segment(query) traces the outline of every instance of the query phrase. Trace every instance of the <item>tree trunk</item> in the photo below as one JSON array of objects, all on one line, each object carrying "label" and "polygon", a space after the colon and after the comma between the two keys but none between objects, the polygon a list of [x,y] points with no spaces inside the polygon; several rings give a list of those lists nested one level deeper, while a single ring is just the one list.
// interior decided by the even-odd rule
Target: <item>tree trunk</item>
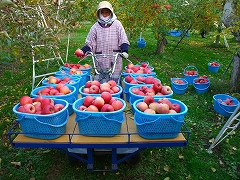
[{"label": "tree trunk", "polygon": [[240,51],[235,55],[234,56],[233,63],[233,67],[231,75],[230,84],[230,92],[240,93]]},{"label": "tree trunk", "polygon": [[163,54],[165,50],[165,48],[168,43],[167,39],[163,36],[164,37],[159,38],[157,42],[157,45],[155,53],[158,54]]},{"label": "tree trunk", "polygon": [[[227,28],[233,26],[235,22],[239,21],[240,18],[239,15],[236,14],[236,6],[239,0],[226,0],[224,6],[222,17],[222,21],[223,23]],[[238,32],[233,32],[233,34],[236,40],[239,41],[240,41],[240,33]]]}]

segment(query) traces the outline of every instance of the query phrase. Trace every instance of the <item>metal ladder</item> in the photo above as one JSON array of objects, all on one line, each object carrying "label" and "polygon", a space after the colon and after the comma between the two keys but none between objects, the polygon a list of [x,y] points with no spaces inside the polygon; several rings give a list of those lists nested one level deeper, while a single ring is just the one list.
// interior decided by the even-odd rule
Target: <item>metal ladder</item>
[{"label": "metal ladder", "polygon": [[[57,63],[59,66],[60,68],[60,63],[63,64],[64,64],[64,62],[58,50],[57,50],[53,47],[48,47],[52,55],[52,57],[45,59],[40,60],[36,59],[36,53],[35,49],[37,48],[38,49],[46,47],[44,44],[33,45],[33,44],[31,45],[32,51],[32,67],[33,71],[32,76],[32,91],[36,86],[37,88],[44,79],[47,76],[55,74],[55,72],[52,72],[44,74],[36,75],[36,63],[47,61],[47,68],[48,70],[50,60],[51,61],[57,61]],[[41,7],[39,6],[41,5],[37,5],[35,8],[36,14],[37,15],[40,17],[41,21],[39,22],[39,26],[46,28],[48,28],[48,25],[46,21]],[[57,10],[56,21],[58,18],[59,9],[60,5],[60,1],[58,1],[58,8]],[[41,79],[37,84],[35,87],[36,80],[37,78],[41,78]],[[34,9],[33,7],[32,9]]]},{"label": "metal ladder", "polygon": [[233,113],[230,117],[214,140],[214,141],[210,146],[208,149],[208,152],[212,152],[212,149],[216,146],[226,138],[230,135],[232,134],[232,132],[236,130],[240,124],[240,104],[239,104]]}]

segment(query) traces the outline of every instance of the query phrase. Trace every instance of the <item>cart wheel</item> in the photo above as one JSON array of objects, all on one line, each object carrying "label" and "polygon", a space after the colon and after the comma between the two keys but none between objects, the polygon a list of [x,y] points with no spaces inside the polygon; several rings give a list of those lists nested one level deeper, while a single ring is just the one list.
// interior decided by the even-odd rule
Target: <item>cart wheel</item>
[{"label": "cart wheel", "polygon": [[135,155],[127,159],[126,160],[127,163],[133,165],[134,165],[138,164],[141,160],[141,152],[140,152]]},{"label": "cart wheel", "polygon": [[[70,165],[74,166],[78,166],[79,165],[84,162],[82,162],[82,161],[68,154],[66,154],[68,160]],[[83,158],[86,158],[86,155],[84,154],[72,153]]]}]

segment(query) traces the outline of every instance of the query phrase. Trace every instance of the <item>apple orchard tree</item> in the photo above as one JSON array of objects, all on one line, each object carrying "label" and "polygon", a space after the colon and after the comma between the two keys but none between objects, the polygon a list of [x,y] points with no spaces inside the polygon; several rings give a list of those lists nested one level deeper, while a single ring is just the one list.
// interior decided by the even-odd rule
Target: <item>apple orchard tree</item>
[{"label": "apple orchard tree", "polygon": [[84,6],[76,6],[72,3],[68,1],[64,1],[61,3],[57,1],[31,0],[24,1],[18,1],[14,4],[8,3],[3,4],[0,1],[0,37],[1,57],[1,61],[8,64],[31,63],[32,57],[32,49],[31,45],[45,45],[46,48],[37,48],[33,50],[37,53],[39,60],[47,58],[52,55],[49,51],[50,47],[55,52],[59,51],[59,44],[64,33],[66,37],[68,32],[80,27],[80,24],[76,22],[78,19],[82,19],[82,14],[77,12],[83,12]]}]

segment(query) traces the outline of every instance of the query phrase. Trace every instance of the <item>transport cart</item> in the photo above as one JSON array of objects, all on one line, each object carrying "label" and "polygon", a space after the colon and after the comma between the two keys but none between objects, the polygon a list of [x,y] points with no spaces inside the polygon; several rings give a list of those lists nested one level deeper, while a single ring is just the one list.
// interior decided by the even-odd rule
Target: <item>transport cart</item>
[{"label": "transport cart", "polygon": [[[78,128],[77,123],[74,119],[75,119],[75,113],[70,116],[67,124],[66,131],[63,135],[56,139],[52,140],[47,140],[27,137],[23,133],[15,131],[18,127],[18,122],[10,129],[8,133],[9,139],[11,143],[14,148],[52,148],[57,149],[63,151],[69,155],[78,159],[86,163],[87,165],[87,170],[92,171],[116,171],[118,168],[118,164],[130,158],[146,148],[159,147],[178,147],[187,146],[190,133],[187,127],[183,124],[183,130],[179,133],[177,137],[168,139],[145,139],[139,136],[137,132],[136,127],[132,118],[131,119],[132,114],[128,112],[124,112],[125,114],[125,119],[122,125],[120,133],[118,135],[111,137],[93,137],[81,135]],[[94,148],[109,148],[112,150],[111,169],[108,170],[104,169],[105,170],[94,169]],[[119,159],[117,155],[117,148],[138,148],[138,150],[123,157]],[[84,158],[73,153],[67,151],[67,148],[87,148],[87,158]]]}]

